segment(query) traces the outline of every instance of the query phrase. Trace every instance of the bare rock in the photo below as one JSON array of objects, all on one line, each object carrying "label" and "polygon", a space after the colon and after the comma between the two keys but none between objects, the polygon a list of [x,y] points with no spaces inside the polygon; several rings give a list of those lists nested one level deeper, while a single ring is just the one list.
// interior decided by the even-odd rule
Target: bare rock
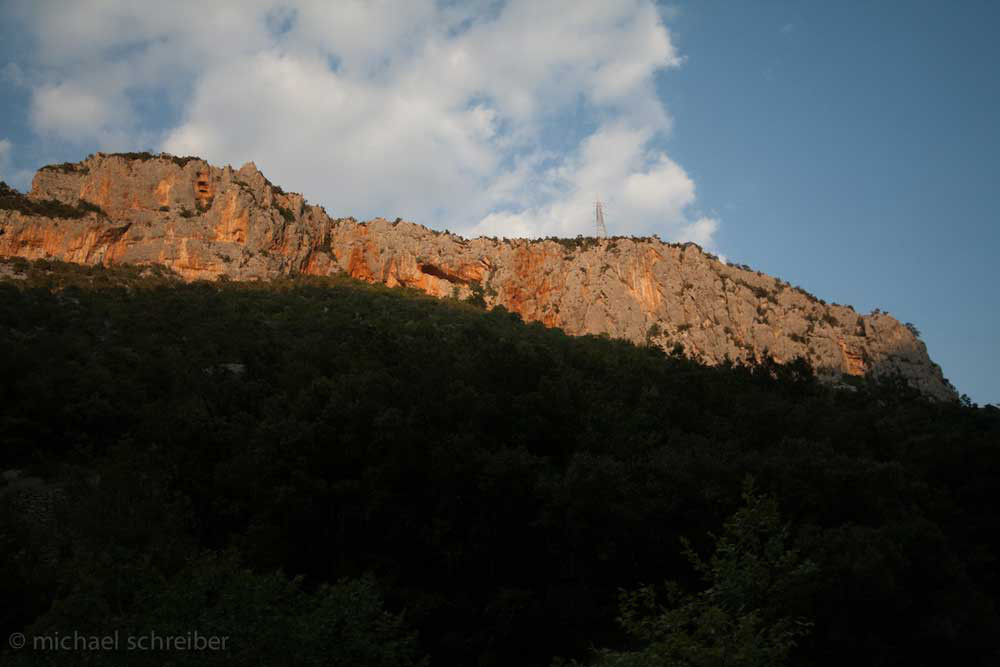
[{"label": "bare rock", "polygon": [[35,176],[28,202],[59,202],[80,211],[71,215],[40,215],[40,207],[10,205],[0,211],[0,256],[55,259],[86,264],[165,264],[188,280],[226,278],[237,280],[267,279],[290,273],[325,275],[342,272],[365,281],[415,288],[436,296],[468,296],[478,285],[489,307],[502,306],[525,318],[575,334],[603,334],[672,349],[679,344],[690,356],[709,364],[759,360],[768,355],[783,362],[802,356],[831,382],[848,376],[900,374],[928,396],[953,401],[957,393],[928,356],[925,346],[908,328],[887,314],[860,315],[848,306],[828,304],[773,277],[721,262],[694,244],[667,244],[655,238],[528,240],[467,239],[404,221],[339,219],[270,183],[252,162],[238,169],[214,167],[200,159],[142,154],[96,155],[78,163],[44,168]]}]

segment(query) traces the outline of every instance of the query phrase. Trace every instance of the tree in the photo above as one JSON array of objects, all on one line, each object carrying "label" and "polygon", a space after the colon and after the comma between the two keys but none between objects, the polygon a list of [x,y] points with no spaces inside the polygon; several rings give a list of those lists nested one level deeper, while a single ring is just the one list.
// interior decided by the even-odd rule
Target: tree
[{"label": "tree", "polygon": [[743,494],[744,505],[725,522],[722,535],[716,538],[714,554],[705,562],[684,539],[685,555],[705,582],[707,588],[696,594],[685,593],[678,584],[669,581],[666,586],[667,605],[659,604],[655,587],[645,586],[630,592],[623,592],[620,599],[620,622],[627,632],[645,646],[635,651],[601,651],[599,664],[606,667],[667,665],[773,667],[785,664],[798,639],[809,632],[811,625],[805,618],[786,616],[782,603],[815,572],[815,566],[788,546],[789,526],[781,523],[776,500],[756,492],[752,479],[747,479]]},{"label": "tree", "polygon": [[[61,600],[27,631],[29,639],[26,649],[6,655],[4,664],[27,665],[250,665],[406,667],[422,667],[428,663],[418,652],[415,635],[406,629],[402,616],[386,612],[374,578],[369,575],[322,585],[311,591],[304,590],[301,577],[290,578],[280,573],[255,573],[243,568],[232,554],[205,553],[169,579],[141,560],[126,564],[122,571],[131,586],[131,603],[124,607],[113,604],[101,586],[78,590]],[[118,637],[118,644],[107,650],[41,650],[47,637],[72,636],[75,631],[85,636]],[[194,632],[205,638],[215,638],[211,646],[173,650],[164,643],[167,638],[192,637]],[[140,638],[151,646],[154,637],[160,638],[157,650],[133,650]]]},{"label": "tree", "polygon": [[466,302],[481,308],[486,308],[487,304],[485,298],[485,289],[482,284],[479,281],[471,283],[471,294],[466,298]]}]

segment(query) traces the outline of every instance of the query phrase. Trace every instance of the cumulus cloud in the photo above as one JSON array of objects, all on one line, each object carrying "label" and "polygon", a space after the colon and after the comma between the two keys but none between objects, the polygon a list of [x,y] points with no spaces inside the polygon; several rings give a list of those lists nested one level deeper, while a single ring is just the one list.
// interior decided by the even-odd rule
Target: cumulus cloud
[{"label": "cumulus cloud", "polygon": [[648,132],[616,124],[601,127],[584,140],[576,152],[550,169],[540,174],[541,182],[538,187],[550,194],[539,205],[514,211],[490,213],[469,231],[474,234],[513,236],[562,236],[593,233],[595,196],[603,200],[610,234],[660,234],[676,240],[690,240],[709,246],[718,224],[715,219],[703,218],[691,221],[685,213],[695,201],[695,186],[683,169],[662,152],[649,149]]},{"label": "cumulus cloud", "polygon": [[[661,15],[650,0],[477,3],[309,1],[181,2],[136,9],[131,2],[107,0],[21,8],[21,20],[38,34],[39,51],[32,67],[31,121],[36,132],[66,141],[92,141],[107,149],[155,145],[173,153],[201,155],[216,163],[256,162],[273,181],[302,192],[338,215],[402,217],[464,233],[515,236],[592,234],[594,197],[606,200],[611,234],[656,234],[710,245],[719,222],[694,214],[695,184],[663,148],[672,123],[654,88],[655,74],[683,64]],[[150,111],[152,98],[164,109]]]},{"label": "cumulus cloud", "polygon": [[69,141],[86,140],[104,135],[127,121],[127,114],[115,98],[99,90],[90,89],[76,83],[68,82],[55,85],[42,85],[34,90],[31,111],[31,121],[35,130],[42,134],[52,134]]}]

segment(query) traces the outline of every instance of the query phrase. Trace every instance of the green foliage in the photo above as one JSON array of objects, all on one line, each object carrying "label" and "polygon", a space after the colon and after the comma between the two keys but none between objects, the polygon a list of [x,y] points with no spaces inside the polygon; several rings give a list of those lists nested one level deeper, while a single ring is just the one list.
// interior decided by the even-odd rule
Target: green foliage
[{"label": "green foliage", "polygon": [[[305,591],[301,577],[289,579],[280,573],[258,574],[242,567],[234,555],[206,553],[182,566],[177,572],[167,577],[146,560],[117,562],[118,586],[127,586],[130,594],[126,599],[90,578],[62,599],[29,629],[27,649],[9,655],[5,665],[162,665],[167,657],[171,665],[253,665],[402,667],[427,664],[418,657],[415,635],[405,629],[402,616],[386,613],[374,579],[368,575]],[[59,651],[45,648],[45,637],[72,636],[74,632],[91,636],[117,636],[117,650],[95,651]],[[141,650],[130,648],[129,639],[191,636],[195,633],[216,640],[212,648]]]},{"label": "green foliage", "polygon": [[163,152],[156,154],[148,151],[142,152],[99,153],[99,155],[106,157],[119,157],[128,161],[147,161],[157,159],[170,161],[182,168],[188,163],[192,161],[200,161],[201,159],[195,156],[177,156]]},{"label": "green foliage", "polygon": [[572,251],[581,250],[585,251],[600,244],[601,240],[595,237],[586,237],[579,235],[574,238],[552,237],[547,237],[543,239],[538,239],[534,242],[549,241],[557,243],[567,250]]},{"label": "green foliage", "polygon": [[103,210],[98,206],[81,199],[74,207],[55,200],[38,200],[30,198],[10,187],[4,182],[0,181],[0,210],[15,210],[25,214],[57,218],[81,218],[93,212],[103,216]]},{"label": "green foliage", "polygon": [[[894,378],[858,384],[854,392],[820,386],[806,363],[704,367],[677,353],[594,336],[572,337],[505,311],[336,277],[290,276],[264,282],[184,282],[158,267],[95,267],[17,260],[9,265],[25,278],[0,280],[0,471],[22,471],[0,485],[0,635],[53,628],[167,627],[165,619],[190,618],[189,627],[254,622],[224,601],[231,597],[276,627],[316,637],[313,646],[335,651],[302,610],[319,613],[319,591],[373,575],[390,616],[419,632],[417,646],[439,664],[548,664],[553,654],[582,659],[593,645],[635,650],[615,621],[619,591],[666,579],[677,581],[679,596],[647,617],[685,609],[691,651],[709,651],[699,628],[726,628],[738,647],[751,629],[781,648],[780,620],[808,617],[815,625],[788,654],[789,662],[806,665],[985,664],[996,662],[1000,461],[1000,410],[927,401]],[[768,498],[739,514],[742,479],[751,473],[796,526],[794,551],[819,568],[808,577],[778,577],[774,596],[754,588],[759,563],[747,554],[793,552],[791,534],[768,523]],[[261,630],[256,648],[228,664],[287,664],[263,651],[280,639]],[[683,535],[692,536],[691,550],[706,555],[707,576],[676,551]],[[732,515],[768,527],[756,543],[725,519]],[[208,571],[227,596],[200,601]],[[233,554],[238,566],[218,565],[211,553]],[[741,612],[732,599],[753,601]]]},{"label": "green foliage", "polygon": [[286,194],[286,191],[283,190],[283,188],[273,183],[265,177],[264,180],[267,185],[271,188],[274,193],[279,194]]},{"label": "green foliage", "polygon": [[294,212],[290,209],[279,204],[276,207],[281,216],[286,222],[291,223],[295,221],[295,216]]},{"label": "green foliage", "polygon": [[96,213],[100,215],[104,215],[103,209],[99,206],[88,201],[84,200],[80,200],[77,204],[77,209],[86,212],[92,212]]},{"label": "green foliage", "polygon": [[57,171],[63,173],[76,173],[85,174],[89,173],[89,169],[81,164],[77,163],[71,163],[67,162],[65,163],[53,164],[44,166],[40,168],[40,171],[50,170],[51,171]]},{"label": "green foliage", "polygon": [[477,281],[470,284],[471,291],[470,295],[464,300],[470,304],[485,309],[487,305],[485,298],[485,290],[481,282]]},{"label": "green foliage", "polygon": [[786,608],[790,599],[807,584],[817,567],[789,546],[789,527],[781,522],[776,501],[755,491],[752,481],[747,480],[743,495],[744,505],[724,523],[722,534],[715,539],[714,552],[707,562],[701,559],[685,540],[685,553],[692,566],[702,577],[705,589],[695,594],[685,593],[677,583],[667,582],[667,606],[658,604],[656,591],[651,585],[621,594],[620,621],[628,633],[644,646],[637,651],[604,651],[599,654],[601,666],[635,666],[680,665],[705,666],[726,665],[776,667],[786,664],[798,639],[808,634],[811,624],[807,619],[788,615]]}]

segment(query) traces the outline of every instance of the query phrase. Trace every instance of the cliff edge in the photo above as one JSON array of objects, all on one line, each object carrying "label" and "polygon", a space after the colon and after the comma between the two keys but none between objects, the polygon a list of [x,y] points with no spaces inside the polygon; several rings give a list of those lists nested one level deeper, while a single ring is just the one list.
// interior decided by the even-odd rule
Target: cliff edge
[{"label": "cliff edge", "polygon": [[671,244],[652,238],[525,240],[467,239],[403,221],[335,219],[303,198],[270,183],[251,162],[238,170],[215,167],[198,158],[163,155],[98,153],[81,162],[44,167],[36,174],[29,195],[0,187],[0,256],[55,259],[86,264],[164,264],[188,280],[228,277],[235,280],[266,279],[293,272],[322,275],[341,272],[366,281],[416,288],[437,296],[480,294],[489,307],[501,305],[529,320],[560,328],[571,334],[603,334],[672,349],[679,344],[689,356],[709,364],[758,360],[768,355],[781,362],[804,356],[823,377],[900,375],[926,395],[950,401],[958,396],[913,331],[885,313],[861,315],[848,306],[828,304],[774,277],[722,262],[693,244]]}]

